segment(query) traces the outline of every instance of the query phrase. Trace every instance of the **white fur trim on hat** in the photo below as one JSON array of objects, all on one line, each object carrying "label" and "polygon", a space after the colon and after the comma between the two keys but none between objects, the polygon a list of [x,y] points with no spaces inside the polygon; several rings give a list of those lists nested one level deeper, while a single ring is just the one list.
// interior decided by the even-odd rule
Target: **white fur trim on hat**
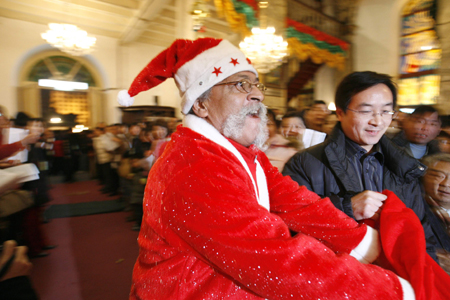
[{"label": "white fur trim on hat", "polygon": [[223,40],[215,47],[209,49],[201,53],[193,59],[187,62],[179,68],[174,77],[176,83],[180,91],[182,111],[185,114],[187,114],[198,97],[216,84],[222,81],[228,77],[239,72],[246,71],[252,72],[257,76],[257,71],[249,62],[243,52],[226,40]]},{"label": "white fur trim on hat", "polygon": [[118,103],[123,106],[127,106],[127,107],[132,105],[134,101],[134,98],[129,95],[127,90],[121,90],[118,94],[117,100],[118,98]]}]

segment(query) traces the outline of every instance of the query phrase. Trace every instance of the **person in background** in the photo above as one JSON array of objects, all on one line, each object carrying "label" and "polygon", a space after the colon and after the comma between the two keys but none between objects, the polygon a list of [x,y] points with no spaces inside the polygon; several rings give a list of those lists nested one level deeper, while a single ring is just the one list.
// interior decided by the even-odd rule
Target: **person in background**
[{"label": "person in background", "polygon": [[[25,182],[21,188],[32,193],[34,200],[34,205],[23,212],[23,228],[22,230],[24,243],[28,246],[30,257],[44,257],[50,254],[44,250],[49,250],[57,247],[48,243],[48,238],[42,225],[44,205],[51,201],[49,193],[48,165],[45,148],[45,143],[43,139],[41,139],[29,147],[27,163],[33,163],[39,170],[39,179]],[[31,133],[39,134],[42,138],[45,128],[42,119],[30,119],[27,123],[26,129]]]},{"label": "person in background", "polygon": [[2,106],[0,106],[0,160],[2,160],[11,156],[12,156],[19,151],[26,149],[29,145],[33,144],[40,138],[40,134],[36,133],[29,133],[26,137],[19,141],[14,143],[8,144],[3,144],[3,130],[7,130],[10,126],[10,121],[5,108]]},{"label": "person in background", "polygon": [[438,259],[440,264],[448,274],[450,271],[450,154],[446,153],[439,153],[424,157],[422,161],[428,168],[425,174],[422,178],[422,182],[425,200],[431,210],[432,214],[429,218],[432,227],[439,230],[435,230],[435,235],[438,239],[439,242],[437,252]]},{"label": "person in background", "polygon": [[96,127],[94,131],[95,135],[93,139],[93,147],[95,151],[98,165],[99,181],[102,186],[101,192],[107,194],[112,193],[111,184],[112,181],[111,176],[111,168],[112,154],[107,151],[104,145],[104,141],[105,129],[101,127]]},{"label": "person in background", "polygon": [[109,175],[105,175],[107,188],[106,189],[110,196],[114,196],[118,195],[119,183],[119,179],[118,170],[122,155],[124,151],[123,150],[125,147],[123,141],[117,136],[118,132],[118,124],[113,124],[106,127],[105,134],[101,135],[103,146],[105,151],[109,153],[111,159],[109,165]]},{"label": "person in background", "polygon": [[331,113],[327,106],[325,102],[321,100],[315,100],[310,108],[306,109],[303,114],[303,118],[306,128],[312,129],[314,130],[323,132],[322,126],[326,117]]},{"label": "person in background", "polygon": [[327,133],[325,134],[330,135],[332,131],[336,124],[337,124],[338,120],[337,116],[335,112],[334,112],[332,113],[331,113],[325,117],[324,122],[322,126],[322,132]]},{"label": "person in background", "polygon": [[392,141],[407,152],[408,154],[417,159],[420,159],[426,155],[431,155],[440,152],[438,143],[435,139],[441,130],[441,120],[438,111],[431,106],[422,105],[415,109],[413,113],[407,116],[403,121],[402,131],[392,138]]},{"label": "person in background", "polygon": [[339,121],[328,138],[322,143],[294,155],[286,164],[282,174],[288,175],[299,184],[324,197],[329,197],[335,206],[344,212],[350,217],[358,221],[379,217],[379,211],[387,197],[381,192],[386,189],[394,192],[404,203],[407,207],[412,209],[422,222],[427,244],[427,253],[436,260],[435,246],[436,240],[426,216],[426,211],[420,187],[419,179],[425,173],[425,166],[396,147],[384,134],[395,114],[394,108],[396,103],[397,91],[395,86],[390,77],[384,74],[367,71],[351,73],[342,80],[337,89],[335,97],[336,111]]},{"label": "person in background", "polygon": [[169,133],[169,128],[167,122],[162,119],[157,119],[159,120],[156,120],[152,127],[152,129],[153,141],[151,150],[155,160],[162,154],[168,141],[170,141],[170,137],[168,137]]},{"label": "person in background", "polygon": [[300,112],[294,111],[296,112],[289,112],[282,117],[279,131],[282,136],[290,141],[291,145],[290,146],[294,147],[298,151],[304,148],[302,139],[305,129],[305,125],[301,116]]},{"label": "person in background", "polygon": [[48,168],[50,174],[53,167],[53,160],[55,152],[54,149],[55,135],[53,131],[48,128],[45,128],[44,131],[42,138],[44,142],[45,153],[48,163]]},{"label": "person in background", "polygon": [[140,136],[142,129],[139,123],[134,123],[129,126],[129,135],[128,139],[130,144],[129,150],[124,153],[121,163],[121,167],[119,168],[121,179],[122,197],[126,204],[125,211],[130,211],[133,213],[131,215],[126,217],[126,221],[129,222],[136,221],[138,217],[135,213],[136,209],[132,204],[133,198],[133,180],[135,175],[135,171],[133,165],[134,161],[142,159],[144,156],[144,146],[141,140]]},{"label": "person in background", "polygon": [[0,275],[0,299],[9,300],[38,300],[39,298],[33,287],[29,277],[31,273],[32,265],[27,256],[27,246],[17,246],[16,241],[8,240],[3,243],[0,255],[0,268],[2,275]]},{"label": "person in background", "polygon": [[436,139],[438,143],[439,151],[443,153],[450,153],[450,134],[449,134],[445,131],[442,130],[439,134]]},{"label": "person in background", "polygon": [[291,157],[298,151],[292,145],[291,147],[291,142],[278,133],[279,129],[280,122],[276,119],[275,112],[268,108],[267,112],[268,120],[267,124],[268,132],[268,138],[265,144],[267,148],[264,152],[273,166],[274,166],[281,172],[283,169],[284,165],[290,157]]}]

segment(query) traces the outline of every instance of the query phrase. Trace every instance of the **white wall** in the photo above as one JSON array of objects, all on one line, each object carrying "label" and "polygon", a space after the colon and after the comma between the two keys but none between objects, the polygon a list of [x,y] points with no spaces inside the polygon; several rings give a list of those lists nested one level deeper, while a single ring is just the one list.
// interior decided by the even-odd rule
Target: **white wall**
[{"label": "white wall", "polygon": [[[408,0],[361,0],[360,7],[356,20],[357,29],[355,33],[353,45],[354,51],[354,71],[371,70],[397,76],[399,56],[399,34],[401,9]],[[117,94],[120,89],[128,89],[135,76],[145,67],[148,62],[164,48],[146,44],[136,43],[120,47],[116,39],[96,35],[97,39],[96,50],[87,58],[96,65],[98,71],[102,74],[105,92],[107,99],[107,123],[120,122],[121,114],[116,99]],[[47,26],[11,19],[0,17],[0,39],[2,43],[0,50],[0,89],[2,95],[0,104],[6,107],[11,115],[15,115],[17,111],[17,102],[16,89],[19,84],[18,75],[23,62],[32,52],[47,49],[48,45],[41,39],[40,34],[47,30]],[[159,96],[159,105],[177,107],[177,116],[180,116],[179,109],[180,97],[172,78],[162,84],[137,96],[135,100],[135,105],[154,105],[154,96]],[[315,98],[327,101],[332,101],[336,85],[335,78],[336,71],[323,66],[316,75]]]},{"label": "white wall", "polygon": [[[118,91],[122,89],[128,89],[135,76],[142,70],[153,57],[163,50],[163,48],[146,44],[136,43],[126,46],[119,46],[117,39],[96,35],[97,41],[94,51],[86,57],[101,75],[103,83],[102,87],[107,100],[107,107],[103,108],[107,111],[107,123],[120,122],[121,114],[116,99]],[[52,49],[39,35],[48,29],[48,26],[0,17],[0,39],[2,43],[0,49],[0,85],[1,97],[0,104],[5,106],[11,117],[17,113],[17,88],[20,84],[19,75],[25,61],[31,56],[41,51]],[[172,78],[148,92],[144,92],[136,97],[135,105],[154,105],[153,95],[159,95],[159,105],[178,107],[180,102],[178,92]]]},{"label": "white wall", "polygon": [[[162,51],[166,48],[136,43],[132,44],[133,45],[120,47],[120,58],[119,68],[122,72],[119,74],[120,80],[120,89],[128,89],[132,83],[134,79],[148,63]],[[161,84],[147,91],[141,93],[135,97],[134,105],[154,105],[154,96],[158,96],[159,100],[159,105],[175,107],[178,116],[181,116],[179,106],[180,108],[181,99],[177,88],[173,79],[171,77]]]},{"label": "white wall", "polygon": [[322,100],[329,104],[330,102],[334,102],[335,90],[337,84],[335,79],[337,71],[336,69],[328,67],[327,65],[323,65],[323,66],[319,68],[315,75],[315,79],[314,94],[315,100]]},{"label": "white wall", "polygon": [[18,63],[24,55],[33,48],[40,46],[42,44],[42,40],[38,32],[44,32],[46,27],[35,24],[31,27],[29,23],[3,18],[0,18],[0,39],[2,42],[0,48],[0,87],[1,97],[0,104],[6,107],[10,115],[15,115],[17,112],[16,84],[17,80],[16,76],[18,75],[17,66]]},{"label": "white wall", "polygon": [[394,77],[398,75],[400,32],[401,9],[408,0],[361,0],[356,20],[357,27],[353,41],[354,52],[354,71],[363,71],[368,70],[388,74]]}]

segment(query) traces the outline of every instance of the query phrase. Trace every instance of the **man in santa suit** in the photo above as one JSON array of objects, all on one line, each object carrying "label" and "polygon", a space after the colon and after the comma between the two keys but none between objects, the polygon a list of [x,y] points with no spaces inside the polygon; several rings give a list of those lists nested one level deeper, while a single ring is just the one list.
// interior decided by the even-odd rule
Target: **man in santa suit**
[{"label": "man in santa suit", "polygon": [[[129,90],[119,92],[119,104],[132,105],[132,97],[157,85],[168,78],[174,78],[182,99],[182,111],[185,115],[184,124],[178,127],[163,153],[150,171],[144,197],[144,214],[139,239],[140,253],[134,268],[130,299],[415,299],[416,289],[408,272],[400,272],[408,281],[392,272],[373,264],[380,253],[377,263],[395,271],[397,266],[390,259],[399,252],[395,245],[387,244],[386,253],[380,251],[378,231],[364,224],[359,224],[334,207],[328,198],[323,199],[280,174],[258,147],[263,145],[266,138],[266,109],[263,104],[265,87],[259,82],[257,72],[242,52],[226,40],[204,38],[193,41],[178,40],[152,60],[135,79]],[[418,220],[413,219],[408,227],[421,228]],[[401,201],[387,192],[394,205]],[[419,251],[419,260],[426,255],[424,249]],[[289,229],[300,233],[292,238]],[[382,225],[381,221],[372,225],[377,227]]]}]

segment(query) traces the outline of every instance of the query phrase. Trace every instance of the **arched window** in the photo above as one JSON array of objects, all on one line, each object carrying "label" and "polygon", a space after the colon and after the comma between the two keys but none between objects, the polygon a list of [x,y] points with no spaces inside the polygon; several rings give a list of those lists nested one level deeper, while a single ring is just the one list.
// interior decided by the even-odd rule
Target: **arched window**
[{"label": "arched window", "polygon": [[437,104],[440,87],[440,77],[437,71],[440,65],[442,52],[436,30],[435,26],[436,6],[436,0],[410,0],[403,9],[402,14],[400,46],[400,65],[398,87],[398,105],[401,107],[413,107],[424,104],[429,105]]},{"label": "arched window", "polygon": [[[80,124],[88,126],[91,125],[91,113],[89,99],[87,90],[79,91],[56,90],[51,88],[44,88],[40,87],[40,103],[42,116],[46,121],[50,120],[53,116],[62,118],[64,124],[60,124],[71,127],[75,124]],[[66,56],[60,56],[56,55],[46,57],[39,60],[31,67],[27,77],[27,82],[37,82],[41,79],[52,79],[65,81],[80,82],[87,83],[89,88],[96,87],[96,81],[89,71],[81,62]]]},{"label": "arched window", "polygon": [[88,83],[89,87],[93,87],[97,85],[92,75],[85,66],[83,66],[80,62],[69,57],[63,56],[51,56],[42,59],[37,62],[31,69],[28,75],[28,81],[37,81],[40,79],[59,79],[71,81],[75,81]]}]

